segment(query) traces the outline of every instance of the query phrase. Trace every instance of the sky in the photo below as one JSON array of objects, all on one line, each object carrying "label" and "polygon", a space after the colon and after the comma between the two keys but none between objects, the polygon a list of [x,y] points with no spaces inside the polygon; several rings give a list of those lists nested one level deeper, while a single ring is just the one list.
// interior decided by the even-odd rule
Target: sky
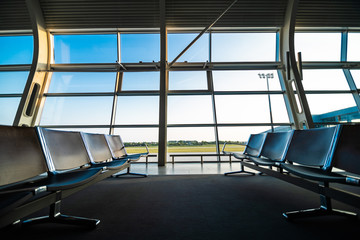
[{"label": "sky", "polygon": [[[105,35],[54,35],[54,63],[114,63],[119,60],[124,63],[137,62],[156,62],[160,60],[160,34],[120,34],[120,59],[118,59],[117,38],[116,34]],[[209,56],[209,34],[205,34],[177,61],[200,62],[211,61],[215,62],[254,61],[275,61],[276,41],[276,33],[213,33],[211,41],[211,56]],[[41,121],[42,125],[93,124],[109,124],[113,100],[112,96],[98,96],[94,97],[47,97]],[[270,121],[267,95],[215,95],[215,104],[218,123],[265,123]],[[168,100],[168,124],[205,124],[214,122],[211,96],[201,95],[179,96],[169,95]],[[69,73],[55,72],[52,78],[49,93],[111,92],[115,89],[116,73]],[[297,33],[295,39],[295,48],[302,53],[303,61],[340,61],[341,33]],[[270,90],[279,91],[281,89],[277,72],[272,70],[258,71],[213,71],[214,91],[267,91],[266,80],[258,77],[258,73],[273,73],[274,78],[269,80]],[[116,124],[158,124],[158,96],[119,96],[117,104]],[[33,45],[32,36],[11,37],[4,36],[0,38],[0,65],[15,64],[30,64],[32,60]],[[342,70],[303,70],[303,79],[304,90],[348,90],[348,86]],[[335,95],[331,94],[307,94],[312,115],[354,106],[355,102],[350,94]],[[206,73],[201,71],[169,72],[169,90],[207,90]],[[125,72],[123,80],[122,91],[159,91],[159,72]],[[214,129],[206,126],[201,128],[168,128],[168,140],[203,140],[212,141],[214,137]],[[28,72],[0,72],[0,94],[21,94],[27,79]],[[172,61],[198,34],[174,34],[168,33],[168,60]],[[255,131],[264,131],[264,127],[219,127],[220,140],[246,140],[249,134]],[[116,129],[124,134],[123,141],[157,141],[158,128],[145,128],[141,129]],[[16,97],[0,97],[0,124],[11,124],[20,98]],[[274,122],[283,123],[289,122],[282,95],[271,95]],[[349,33],[348,61],[360,61],[360,33]],[[360,85],[360,70],[351,70],[355,82]]]}]

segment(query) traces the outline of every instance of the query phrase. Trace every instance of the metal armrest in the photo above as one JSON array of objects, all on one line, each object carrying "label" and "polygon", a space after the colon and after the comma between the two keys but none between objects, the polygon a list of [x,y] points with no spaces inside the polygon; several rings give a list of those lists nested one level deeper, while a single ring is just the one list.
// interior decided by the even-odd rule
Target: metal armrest
[{"label": "metal armrest", "polygon": [[148,155],[149,153],[149,149],[146,143],[144,143],[147,151],[146,154],[143,155]]},{"label": "metal armrest", "polygon": [[227,142],[224,142],[224,144],[222,148],[222,152],[225,154],[229,153],[225,151],[225,149]]}]

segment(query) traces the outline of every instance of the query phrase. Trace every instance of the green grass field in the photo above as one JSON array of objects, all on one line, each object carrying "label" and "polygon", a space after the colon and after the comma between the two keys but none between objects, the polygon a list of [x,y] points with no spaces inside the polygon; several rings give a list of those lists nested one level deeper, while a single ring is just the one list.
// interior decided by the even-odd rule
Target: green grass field
[{"label": "green grass field", "polygon": [[[214,144],[210,145],[209,143],[209,145],[195,146],[172,146],[168,147],[168,153],[188,153],[207,152],[212,152],[212,153],[216,152],[216,148]],[[245,147],[241,145],[229,144],[227,144],[225,149],[226,151],[235,152],[243,152],[243,151]],[[126,147],[127,153],[131,154],[132,153],[137,153],[146,152],[146,151],[145,147]],[[159,151],[158,150],[156,146],[152,147],[148,147],[151,154],[155,154]]]}]

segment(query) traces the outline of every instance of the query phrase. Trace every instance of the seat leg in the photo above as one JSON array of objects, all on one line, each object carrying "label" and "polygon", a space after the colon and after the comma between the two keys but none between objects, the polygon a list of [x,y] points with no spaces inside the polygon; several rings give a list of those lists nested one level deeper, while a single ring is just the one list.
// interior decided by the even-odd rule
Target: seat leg
[{"label": "seat leg", "polygon": [[237,171],[224,173],[225,176],[232,174],[245,174],[254,175],[256,174],[248,171],[246,171],[245,172],[244,167],[241,163],[240,161],[240,171]]},{"label": "seat leg", "polygon": [[321,216],[327,216],[331,215],[336,216],[340,216],[347,217],[351,219],[357,219],[357,214],[352,212],[344,211],[336,209],[333,209],[331,203],[331,199],[328,197],[321,195],[320,197],[321,201],[321,205],[319,208],[311,209],[304,210],[294,211],[283,213],[283,216],[288,220],[292,220],[300,218],[314,217]]},{"label": "seat leg", "polygon": [[136,176],[147,177],[147,174],[136,173],[130,172],[130,167],[131,165],[127,168],[127,172],[126,173],[122,173],[111,175],[114,177],[118,177],[126,175],[132,175]]},{"label": "seat leg", "polygon": [[26,220],[21,223],[22,226],[30,226],[35,224],[48,223],[56,223],[73,225],[86,227],[91,229],[96,228],[96,227],[100,222],[100,220],[87,218],[79,217],[64,215],[60,213],[61,200],[59,200],[52,204],[51,203],[50,209],[49,216],[44,216],[30,219]]}]

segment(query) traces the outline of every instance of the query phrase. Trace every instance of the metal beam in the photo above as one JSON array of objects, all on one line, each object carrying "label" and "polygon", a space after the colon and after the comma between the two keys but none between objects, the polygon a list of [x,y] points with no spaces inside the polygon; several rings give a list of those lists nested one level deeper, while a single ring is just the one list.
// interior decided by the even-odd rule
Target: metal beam
[{"label": "metal beam", "polygon": [[158,166],[165,166],[167,161],[167,102],[168,80],[167,55],[167,38],[166,15],[166,0],[159,0],[160,16],[160,83],[159,106],[159,125],[158,158]]},{"label": "metal beam", "polygon": [[310,111],[302,84],[301,79],[301,75],[296,61],[294,41],[296,16],[299,0],[289,0],[285,15],[284,26],[281,30],[280,35],[280,59],[283,65],[282,76],[284,77],[280,78],[281,83],[285,89],[288,101],[291,111],[293,119],[294,129],[302,129],[305,127],[310,128],[314,127]]},{"label": "metal beam", "polygon": [[216,104],[214,91],[213,76],[212,71],[207,71],[208,90],[211,92],[212,107],[213,113],[213,121],[215,125],[214,128],[215,140],[216,148],[216,152],[218,155],[218,161],[221,161],[220,153],[219,142],[218,125],[216,108]]},{"label": "metal beam", "polygon": [[50,34],[46,31],[46,27],[39,1],[37,0],[26,0],[26,2],[32,24],[34,39],[34,47],[33,60],[27,81],[13,124],[15,126],[35,126],[38,122],[40,113],[44,103],[43,93],[48,89],[47,79],[50,79],[51,75],[52,74],[42,70],[48,70],[50,65],[52,54],[51,56],[50,46],[51,39]]},{"label": "metal beam", "polygon": [[202,30],[194,39],[178,56],[174,58],[174,60],[169,64],[169,68],[170,67],[186,52],[198,39],[214,25],[235,3],[239,0],[234,0],[217,18],[209,25]]}]

